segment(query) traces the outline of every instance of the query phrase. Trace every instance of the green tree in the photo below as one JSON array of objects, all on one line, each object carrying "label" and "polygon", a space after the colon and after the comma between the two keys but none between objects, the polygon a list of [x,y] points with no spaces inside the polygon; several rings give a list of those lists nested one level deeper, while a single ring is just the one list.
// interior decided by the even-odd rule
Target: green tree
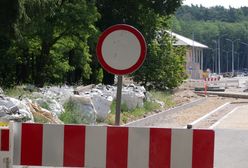
[{"label": "green tree", "polygon": [[[180,0],[170,0],[166,1],[162,0],[154,1],[152,0],[140,1],[120,0],[122,1],[108,0],[97,0],[97,6],[102,17],[97,24],[101,31],[105,30],[107,28],[112,25],[116,24],[123,23],[129,24],[137,28],[144,36],[146,40],[148,48],[147,57],[143,65],[139,70],[132,74],[137,81],[145,85],[150,81],[153,80],[153,81],[160,80],[160,78],[155,78],[156,75],[160,75],[158,73],[163,71],[164,67],[171,63],[163,64],[163,66],[155,66],[157,65],[155,61],[157,56],[156,53],[158,53],[161,47],[160,45],[154,46],[154,42],[156,41],[158,32],[169,28],[169,22],[170,15],[174,13],[179,6],[181,5],[182,1]],[[114,80],[114,76],[105,72],[104,75],[104,83],[113,84]],[[154,71],[158,72],[155,76],[153,75]],[[169,40],[167,37],[163,40]]]},{"label": "green tree", "polygon": [[[89,50],[88,41],[88,37],[96,35],[97,31],[94,24],[99,17],[94,1],[80,0],[48,0],[44,1],[32,0],[23,0],[22,5],[25,11],[17,26],[20,31],[19,38],[13,42],[10,52],[11,54],[15,54],[17,71],[17,81],[26,82],[33,82],[37,85],[42,86],[46,83],[57,83],[66,81],[73,82],[81,80],[88,79],[91,72],[89,64],[91,61],[91,56]],[[20,22],[22,18],[24,21]]]},{"label": "green tree", "polygon": [[0,3],[0,21],[1,19],[0,26],[0,86],[6,86],[11,85],[12,81],[16,80],[14,79],[15,74],[15,66],[14,68],[13,64],[15,61],[15,57],[11,56],[8,56],[7,53],[9,49],[11,46],[11,40],[15,38],[17,21],[20,15],[20,10],[21,12],[19,1],[17,0],[1,0]]},{"label": "green tree", "polygon": [[156,89],[165,90],[174,88],[181,84],[187,76],[185,72],[185,59],[186,51],[184,47],[174,47],[173,45],[174,39],[171,39],[170,34],[165,32],[159,34],[160,38],[155,39],[151,44],[149,44],[150,49],[148,54],[152,55],[147,63],[141,67],[139,71],[134,75],[134,80],[141,83],[142,85],[147,86],[148,89]]}]

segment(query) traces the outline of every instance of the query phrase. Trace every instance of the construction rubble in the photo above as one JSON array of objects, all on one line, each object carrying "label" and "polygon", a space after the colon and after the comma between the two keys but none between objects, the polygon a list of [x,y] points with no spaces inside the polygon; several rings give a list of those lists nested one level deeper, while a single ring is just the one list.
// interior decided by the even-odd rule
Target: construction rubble
[{"label": "construction rubble", "polygon": [[[75,87],[64,85],[66,86],[56,86],[34,89],[34,86],[30,87],[29,85],[23,89],[29,90],[31,94],[27,95],[23,95],[14,98],[4,95],[4,90],[0,88],[0,122],[18,121],[19,122],[35,122],[35,118],[39,120],[45,120],[49,123],[53,123],[60,124],[64,122],[60,121],[58,116],[65,112],[64,106],[66,103],[70,103],[72,110],[76,112],[79,116],[85,120],[84,123],[93,124],[97,121],[104,121],[111,109],[111,105],[116,98],[117,87],[115,86],[104,85],[98,84],[100,85],[92,85]],[[144,100],[147,99],[146,95],[146,91],[144,87],[132,84],[124,86],[122,90],[122,103],[126,105],[129,110],[133,109],[137,107],[143,107]]]}]

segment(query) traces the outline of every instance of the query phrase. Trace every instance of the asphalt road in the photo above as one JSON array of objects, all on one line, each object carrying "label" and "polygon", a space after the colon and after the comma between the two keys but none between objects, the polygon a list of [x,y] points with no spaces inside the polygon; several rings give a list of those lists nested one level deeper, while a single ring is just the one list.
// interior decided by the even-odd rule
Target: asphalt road
[{"label": "asphalt road", "polygon": [[216,123],[214,127],[215,131],[215,168],[247,168],[248,166],[248,158],[247,160],[248,152],[248,105],[243,105],[245,106],[241,106],[234,109]]}]

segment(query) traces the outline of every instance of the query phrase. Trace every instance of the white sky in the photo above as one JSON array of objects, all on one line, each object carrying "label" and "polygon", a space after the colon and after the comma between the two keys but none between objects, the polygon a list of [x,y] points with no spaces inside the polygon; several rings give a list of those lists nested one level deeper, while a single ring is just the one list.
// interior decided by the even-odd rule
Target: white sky
[{"label": "white sky", "polygon": [[184,0],[183,4],[185,5],[189,5],[190,6],[191,4],[196,5],[200,5],[200,4],[205,7],[209,7],[218,6],[216,5],[220,6],[224,6],[225,8],[229,8],[229,6],[236,8],[238,8],[244,6],[248,7],[248,0]]}]

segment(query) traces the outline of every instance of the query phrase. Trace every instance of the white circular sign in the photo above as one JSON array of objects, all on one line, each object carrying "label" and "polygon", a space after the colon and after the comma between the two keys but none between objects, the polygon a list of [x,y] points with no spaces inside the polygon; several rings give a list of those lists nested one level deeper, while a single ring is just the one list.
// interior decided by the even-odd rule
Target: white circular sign
[{"label": "white circular sign", "polygon": [[99,39],[97,47],[97,53],[98,59],[103,68],[109,72],[114,74],[121,75],[127,74],[131,73],[139,68],[142,64],[145,58],[146,52],[146,44],[144,39],[140,32],[136,29],[128,25],[120,24],[122,25],[116,25],[109,28],[103,32]]}]

